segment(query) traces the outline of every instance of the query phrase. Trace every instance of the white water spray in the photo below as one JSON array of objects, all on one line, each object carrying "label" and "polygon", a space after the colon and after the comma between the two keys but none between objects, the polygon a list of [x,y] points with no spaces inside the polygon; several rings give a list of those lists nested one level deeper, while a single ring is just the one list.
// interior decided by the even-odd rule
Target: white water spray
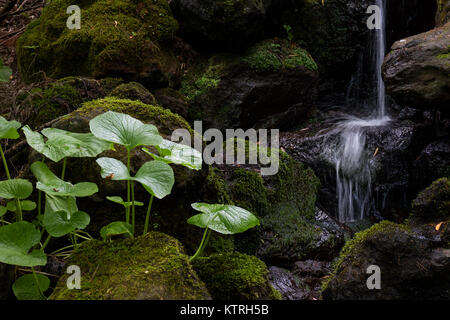
[{"label": "white water spray", "polygon": [[376,116],[366,119],[361,119],[351,116],[339,123],[331,133],[339,135],[339,141],[334,152],[330,153],[331,150],[326,151],[328,158],[332,160],[336,167],[336,174],[339,220],[342,222],[350,222],[363,219],[370,208],[372,204],[370,162],[373,158],[374,150],[366,150],[366,130],[370,127],[386,125],[390,119],[385,113],[386,105],[385,87],[382,77],[382,66],[385,54],[386,43],[385,36],[385,10],[386,12],[385,0],[377,0],[377,4],[381,10],[381,29],[371,31],[377,34],[373,37],[375,51],[371,56],[376,74],[376,107]]}]

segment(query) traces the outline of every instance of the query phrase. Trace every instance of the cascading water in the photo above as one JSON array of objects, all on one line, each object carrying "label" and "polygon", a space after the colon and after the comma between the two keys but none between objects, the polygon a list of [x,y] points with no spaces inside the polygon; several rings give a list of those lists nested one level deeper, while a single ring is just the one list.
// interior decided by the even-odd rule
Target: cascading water
[{"label": "cascading water", "polygon": [[[374,35],[372,39],[371,62],[375,73],[376,89],[376,94],[373,95],[372,100],[376,106],[376,111],[373,116],[363,119],[351,116],[340,122],[336,126],[328,135],[337,136],[339,137],[334,149],[325,151],[326,157],[334,163],[336,168],[336,173],[339,221],[344,222],[350,222],[363,219],[372,206],[371,195],[371,176],[370,163],[374,156],[374,150],[365,150],[366,134],[366,130],[370,127],[386,125],[390,120],[386,114],[386,102],[385,89],[382,77],[382,64],[384,59],[386,43],[385,40],[385,0],[377,0],[377,4],[381,10],[381,28],[373,30]],[[358,100],[359,104],[366,103],[362,100]]]}]

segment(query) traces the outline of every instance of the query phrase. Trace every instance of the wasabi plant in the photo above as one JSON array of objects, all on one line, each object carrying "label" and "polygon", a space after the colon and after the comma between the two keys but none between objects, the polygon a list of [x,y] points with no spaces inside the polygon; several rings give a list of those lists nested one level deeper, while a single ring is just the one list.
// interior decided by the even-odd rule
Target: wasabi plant
[{"label": "wasabi plant", "polygon": [[205,229],[201,242],[198,249],[190,259],[191,262],[201,256],[208,243],[210,236],[212,230],[222,234],[235,234],[244,232],[251,228],[259,225],[259,219],[250,212],[240,207],[231,205],[199,203],[194,203],[190,206],[201,213],[188,219],[188,223]]},{"label": "wasabi plant", "polygon": [[[109,111],[96,117],[90,121],[91,132],[97,137],[106,141],[124,146],[127,153],[127,165],[116,159],[103,157],[96,160],[101,168],[101,176],[106,179],[117,181],[127,181],[127,197],[126,201],[116,195],[107,199],[120,204],[125,208],[125,222],[117,221],[105,227],[101,232],[105,237],[120,234],[129,234],[130,224],[133,236],[135,231],[135,206],[140,205],[135,199],[134,182],[139,182],[150,195],[146,216],[143,234],[147,234],[152,205],[154,197],[161,199],[170,194],[174,183],[174,173],[169,164],[177,164],[185,166],[191,169],[200,170],[202,162],[200,152],[188,147],[164,139],[160,136],[156,127],[150,124],[146,124],[128,115],[111,111]],[[152,153],[148,148],[141,149],[151,156],[155,160],[144,163],[133,177],[130,172],[131,152],[139,146],[153,146],[159,154]]]}]

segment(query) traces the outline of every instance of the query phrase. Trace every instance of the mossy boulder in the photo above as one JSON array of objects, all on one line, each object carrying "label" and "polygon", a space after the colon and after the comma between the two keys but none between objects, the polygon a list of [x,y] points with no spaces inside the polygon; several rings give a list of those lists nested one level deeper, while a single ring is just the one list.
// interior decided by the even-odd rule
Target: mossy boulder
[{"label": "mossy boulder", "polygon": [[450,21],[448,23],[439,28],[403,39],[394,43],[384,61],[383,70],[383,77],[386,85],[386,89],[389,94],[399,105],[422,109],[435,109],[448,110],[450,99],[450,82],[449,78],[450,70]]},{"label": "mossy boulder", "polygon": [[181,244],[175,239],[163,233],[153,232],[144,236],[104,242],[95,240],[84,242],[69,258],[68,265],[76,265],[80,267],[81,273],[81,289],[68,290],[66,283],[69,275],[63,275],[59,280],[55,289],[50,298],[54,300],[201,300],[210,299],[210,295],[202,282],[197,276],[189,262]]},{"label": "mossy boulder", "polygon": [[435,181],[426,189],[419,193],[418,197],[412,202],[412,208],[411,217],[429,221],[441,220],[450,218],[450,179],[445,177]]},{"label": "mossy boulder", "polygon": [[202,119],[208,127],[212,127],[220,129],[231,128],[245,128],[258,127],[283,129],[292,125],[301,119],[313,104],[318,76],[316,63],[309,53],[296,44],[283,40],[275,39],[261,42],[253,46],[243,55],[228,54],[200,56],[188,70],[181,82],[181,91],[186,97],[189,102],[188,121]]},{"label": "mossy boulder", "polygon": [[69,113],[80,107],[83,102],[103,98],[124,81],[118,78],[106,78],[98,80],[92,78],[71,76],[40,86],[36,86],[29,90],[19,93],[16,99],[16,103],[19,111],[19,117],[31,127],[36,129],[44,125],[52,120]]},{"label": "mossy boulder", "polygon": [[113,89],[109,95],[115,97],[119,98],[124,99],[134,100],[142,102],[146,104],[157,105],[157,102],[155,98],[142,84],[135,82],[131,82],[129,83],[125,83],[120,85]]},{"label": "mossy boulder", "polygon": [[200,279],[204,282],[214,300],[281,300],[281,296],[279,292],[271,286],[268,280],[268,270],[264,262],[255,257],[235,252],[236,253],[218,254],[214,254],[208,257],[203,257],[193,261],[193,266]]},{"label": "mossy boulder", "polygon": [[266,11],[266,7],[270,0],[222,0],[218,1],[214,0],[172,0],[170,4],[175,16],[180,23],[180,31],[183,37],[201,49],[213,50],[238,51],[244,48],[261,37],[264,26]]},{"label": "mossy boulder", "polygon": [[178,67],[178,61],[171,50],[171,41],[178,27],[166,0],[123,0],[119,1],[107,0],[94,1],[86,0],[77,3],[81,10],[81,29],[68,29],[66,23],[69,16],[65,11],[73,3],[68,0],[54,0],[44,8],[40,17],[28,25],[26,30],[17,42],[17,54],[20,73],[28,83],[44,77],[57,78],[74,75],[100,77],[110,76],[139,79],[155,85],[168,82]]},{"label": "mossy boulder", "polygon": [[[444,224],[438,231],[431,225],[418,226],[402,225],[387,221],[383,221],[362,232],[357,233],[354,238],[346,243],[334,265],[333,274],[324,282],[322,294],[323,298],[337,300],[346,299],[357,300],[361,299],[368,300],[418,299],[449,299],[450,295],[450,245],[448,241],[449,231],[448,224]],[[381,289],[368,290],[367,281],[371,274],[367,274],[368,267],[373,265],[378,266],[381,272]]]},{"label": "mossy boulder", "polygon": [[163,89],[158,89],[154,91],[155,97],[159,104],[165,108],[170,110],[175,113],[180,115],[185,118],[188,116],[188,102],[186,98],[183,94],[176,90],[171,88],[161,88]]}]

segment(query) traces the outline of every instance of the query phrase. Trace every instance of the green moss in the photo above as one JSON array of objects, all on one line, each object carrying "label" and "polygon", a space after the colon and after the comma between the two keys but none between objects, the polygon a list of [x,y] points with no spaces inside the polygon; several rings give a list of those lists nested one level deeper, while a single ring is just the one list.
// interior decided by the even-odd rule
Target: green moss
[{"label": "green moss", "polygon": [[418,197],[412,202],[411,218],[419,218],[428,220],[450,218],[450,178],[445,177],[435,181],[426,189],[419,193]]},{"label": "green moss", "polygon": [[251,68],[259,72],[268,71],[277,71],[287,69],[294,69],[302,66],[313,71],[317,71],[318,69],[317,65],[309,53],[305,50],[290,42],[278,39],[276,40],[266,40],[252,47],[243,59],[244,62]]},{"label": "green moss", "polygon": [[144,122],[153,124],[159,128],[161,133],[165,135],[171,135],[173,131],[180,128],[187,128],[192,135],[193,131],[185,119],[167,109],[157,106],[148,105],[141,102],[124,99],[120,99],[115,97],[107,97],[105,98],[91,101],[83,104],[81,108],[80,108],[70,115],[68,117],[80,116],[92,118],[96,115],[103,113],[109,110],[128,114]]},{"label": "green moss", "polygon": [[333,271],[331,275],[322,283],[322,291],[326,289],[330,282],[333,278],[340,268],[343,262],[351,259],[359,254],[364,244],[372,238],[375,237],[390,238],[398,232],[398,231],[410,233],[412,232],[410,227],[406,225],[397,224],[387,220],[384,220],[363,231],[356,233],[354,237],[346,242],[340,253],[338,258],[333,262]]},{"label": "green moss", "polygon": [[21,108],[30,108],[32,115],[28,122],[31,127],[36,129],[42,125],[58,117],[68,113],[77,108],[81,105],[82,101],[79,91],[70,85],[58,83],[51,83],[48,87],[43,89],[39,88],[34,88],[28,92],[18,96],[17,103],[21,105]]},{"label": "green moss", "polygon": [[126,74],[131,70],[139,71],[152,61],[156,64],[161,63],[165,58],[166,54],[159,44],[172,38],[178,27],[177,21],[173,18],[167,0],[122,0],[118,1],[108,0],[92,1],[86,0],[77,3],[82,13],[80,30],[71,30],[66,27],[67,16],[66,11],[67,7],[72,4],[69,0],[54,0],[44,8],[40,18],[28,25],[26,31],[19,39],[17,43],[17,53],[20,71],[26,82],[42,78],[44,72],[47,77],[56,78],[72,75],[104,76],[105,70]]},{"label": "green moss", "polygon": [[125,299],[140,300],[153,299],[157,300],[166,299],[208,299],[209,295],[203,284],[198,278],[190,265],[181,245],[176,239],[161,233],[153,232],[144,236],[133,239],[115,240],[111,242],[105,242],[93,240],[85,242],[78,248],[74,252],[69,259],[68,265],[78,265],[81,270],[81,290],[68,290],[66,284],[68,275],[64,275],[60,278],[54,291],[50,298],[54,300],[108,300]]},{"label": "green moss", "polygon": [[235,252],[237,253],[215,254],[205,258],[200,258],[193,262],[194,268],[199,276],[205,283],[213,298],[219,300],[250,300],[273,299],[279,299],[280,295],[276,293],[276,290],[268,283],[268,271],[266,265],[260,260],[255,257]]},{"label": "green moss", "polygon": [[153,105],[157,104],[155,97],[142,85],[136,82],[131,82],[129,83],[121,84],[111,91],[109,96],[113,96],[118,98],[125,99],[136,100],[144,103]]}]

